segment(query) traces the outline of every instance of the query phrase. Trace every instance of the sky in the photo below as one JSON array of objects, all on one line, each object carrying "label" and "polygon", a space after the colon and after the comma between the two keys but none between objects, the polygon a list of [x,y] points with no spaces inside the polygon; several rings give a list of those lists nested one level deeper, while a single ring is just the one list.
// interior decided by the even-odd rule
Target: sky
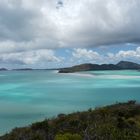
[{"label": "sky", "polygon": [[15,68],[23,68],[27,67],[36,68],[52,68],[65,67],[83,63],[96,63],[100,64],[105,63],[112,63],[114,64],[122,60],[132,61],[139,63],[140,61],[140,13],[140,0],[0,0],[0,67],[5,67],[10,69]]}]

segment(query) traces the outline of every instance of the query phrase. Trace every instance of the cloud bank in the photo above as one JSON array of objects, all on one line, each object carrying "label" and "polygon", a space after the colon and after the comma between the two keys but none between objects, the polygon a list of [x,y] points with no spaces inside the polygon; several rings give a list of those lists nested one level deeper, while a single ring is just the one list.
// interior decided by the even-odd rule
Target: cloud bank
[{"label": "cloud bank", "polygon": [[74,50],[72,54],[73,56],[73,61],[78,61],[79,63],[83,62],[88,63],[86,62],[97,63],[102,63],[100,64],[107,63],[111,63],[118,62],[122,60],[126,60],[139,62],[140,58],[140,47],[138,47],[134,50],[129,50],[125,51],[121,50],[116,53],[113,53],[109,52],[105,54],[102,54],[92,50],[88,49],[89,50],[85,49],[80,49],[82,48],[74,49]]},{"label": "cloud bank", "polygon": [[[36,61],[36,57],[33,57],[32,52],[36,53],[36,54],[42,50],[49,56],[50,50],[54,52],[57,48],[78,48],[97,47],[102,45],[106,45],[124,43],[140,43],[140,27],[139,29],[140,21],[140,0],[77,0],[79,1],[71,0],[7,0],[0,0],[0,50],[1,60],[7,60],[3,57],[7,55],[7,59],[14,55],[16,56],[20,54],[28,54],[32,53],[30,57]],[[93,52],[86,52],[86,49],[81,51],[85,51],[87,54],[90,53],[88,57],[91,57]],[[43,59],[45,55],[41,53]],[[99,54],[94,54],[97,58]],[[16,63],[18,61],[15,59]]]}]

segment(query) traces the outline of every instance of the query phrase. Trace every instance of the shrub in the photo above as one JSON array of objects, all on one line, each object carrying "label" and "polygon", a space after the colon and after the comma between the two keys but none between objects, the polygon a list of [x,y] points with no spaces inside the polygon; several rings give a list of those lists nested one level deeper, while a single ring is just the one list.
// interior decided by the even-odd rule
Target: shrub
[{"label": "shrub", "polygon": [[64,134],[60,134],[56,135],[55,140],[82,140],[82,137],[78,134],[73,134],[68,133]]}]

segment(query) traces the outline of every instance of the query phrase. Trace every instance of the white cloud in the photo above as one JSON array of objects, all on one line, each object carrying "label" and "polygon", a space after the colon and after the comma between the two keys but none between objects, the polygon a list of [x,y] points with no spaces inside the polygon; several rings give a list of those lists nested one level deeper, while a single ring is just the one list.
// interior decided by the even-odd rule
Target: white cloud
[{"label": "white cloud", "polygon": [[41,64],[46,64],[50,62],[53,62],[58,63],[64,60],[62,59],[64,58],[58,57],[56,57],[54,51],[50,50],[39,50],[35,51],[37,50],[33,51],[21,52],[11,53],[1,54],[0,59],[1,62],[9,63],[13,63],[23,65],[34,65],[34,64],[38,66],[43,65]]},{"label": "white cloud", "polygon": [[126,59],[135,60],[139,61],[140,59],[140,47],[137,47],[136,50],[129,50],[125,51],[121,50],[117,53],[116,54],[112,54],[112,55],[113,56],[109,55],[109,58],[120,60]]},{"label": "white cloud", "polygon": [[74,57],[78,59],[89,60],[99,60],[100,58],[100,57],[99,53],[95,52],[91,50],[84,49],[78,48],[79,49],[74,49],[73,54],[72,52],[73,57]]},{"label": "white cloud", "polygon": [[74,49],[72,54],[73,56],[73,61],[85,62],[98,63],[117,63],[118,61],[125,60],[137,61],[138,63],[140,60],[140,47],[137,47],[136,50],[130,50],[124,51],[120,50],[119,52],[115,53],[108,52],[107,54],[101,54],[97,52],[96,51],[78,48],[79,49]]}]

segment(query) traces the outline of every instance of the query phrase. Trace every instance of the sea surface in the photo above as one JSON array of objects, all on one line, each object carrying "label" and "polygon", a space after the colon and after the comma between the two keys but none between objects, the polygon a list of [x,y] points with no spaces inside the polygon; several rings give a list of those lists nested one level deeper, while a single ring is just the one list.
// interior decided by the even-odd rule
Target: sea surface
[{"label": "sea surface", "polygon": [[122,102],[130,100],[136,100],[140,103],[140,71],[133,71],[129,70],[121,71],[93,71],[76,73],[68,74],[60,74],[56,71],[42,70],[35,70],[33,71],[1,71],[0,74],[0,135],[4,134],[10,131],[12,128],[17,127],[25,126],[37,121],[56,116],[60,113],[68,113],[78,111],[86,110],[90,108],[93,108],[111,104],[118,102]]}]

